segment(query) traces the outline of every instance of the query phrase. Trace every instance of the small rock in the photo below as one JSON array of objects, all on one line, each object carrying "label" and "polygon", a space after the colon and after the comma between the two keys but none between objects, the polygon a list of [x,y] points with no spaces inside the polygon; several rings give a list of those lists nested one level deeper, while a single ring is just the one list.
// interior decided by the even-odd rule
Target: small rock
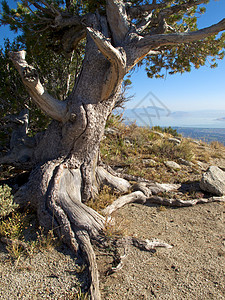
[{"label": "small rock", "polygon": [[155,160],[151,159],[143,159],[142,161],[145,166],[153,167],[157,165],[157,162]]},{"label": "small rock", "polygon": [[201,145],[201,143],[199,141],[195,140],[191,140],[192,143],[199,145]]},{"label": "small rock", "polygon": [[115,167],[114,170],[115,171],[119,173],[121,173],[125,170],[121,167]]},{"label": "small rock", "polygon": [[164,164],[171,169],[176,170],[180,170],[181,168],[181,166],[175,162],[173,161],[165,161]]},{"label": "small rock", "polygon": [[206,171],[208,167],[208,164],[200,161],[198,161],[196,162],[198,166],[199,166],[201,170]]},{"label": "small rock", "polygon": [[194,164],[192,162],[185,160],[181,158],[178,159],[179,163],[180,163],[187,166],[194,166]]},{"label": "small rock", "polygon": [[168,141],[176,145],[180,145],[181,141],[179,139],[173,138],[168,138]]},{"label": "small rock", "polygon": [[200,188],[204,191],[220,196],[225,195],[225,172],[223,171],[219,168],[215,166],[210,166],[207,171],[203,174],[200,184]]}]

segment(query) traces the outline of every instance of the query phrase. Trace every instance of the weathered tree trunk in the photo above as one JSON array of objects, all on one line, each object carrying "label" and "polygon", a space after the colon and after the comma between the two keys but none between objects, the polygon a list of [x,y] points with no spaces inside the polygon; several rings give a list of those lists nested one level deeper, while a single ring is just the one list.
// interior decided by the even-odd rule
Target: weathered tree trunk
[{"label": "weathered tree trunk", "polygon": [[[105,218],[84,204],[88,199],[97,193],[98,185],[101,180],[118,187],[123,192],[129,190],[130,184],[125,180],[120,178],[119,180],[102,169],[98,169],[99,146],[104,130],[107,118],[111,112],[119,95],[122,81],[126,73],[142,59],[147,55],[155,54],[161,46],[182,44],[204,38],[223,29],[225,25],[223,21],[204,30],[194,32],[177,34],[165,34],[158,25],[160,34],[153,30],[144,35],[143,31],[147,28],[152,17],[152,8],[156,3],[146,7],[148,13],[144,16],[142,21],[136,24],[131,24],[139,7],[134,6],[134,16],[128,9],[124,1],[106,0],[106,16],[101,16],[97,13],[86,14],[84,18],[65,15],[65,17],[53,6],[46,4],[54,18],[52,28],[65,29],[63,46],[75,46],[83,38],[86,31],[86,50],[82,69],[72,92],[65,101],[59,101],[47,93],[42,85],[34,68],[27,64],[24,51],[12,54],[12,59],[33,101],[47,114],[54,119],[45,133],[37,136],[35,142],[37,146],[30,157],[30,161],[35,166],[30,176],[29,182],[19,190],[16,196],[18,202],[26,200],[31,202],[37,208],[40,224],[47,229],[54,229],[75,252],[81,247],[86,257],[89,268],[91,281],[90,286],[92,299],[100,299],[97,267],[94,252],[90,243],[96,242],[104,244],[103,230],[105,222]],[[140,189],[145,192],[135,192],[129,197],[123,197],[105,211],[109,214],[126,203],[135,201],[144,202],[149,193],[145,187]],[[153,246],[148,242],[140,243],[142,248],[149,250]],[[166,12],[169,16],[172,12],[165,10],[159,20],[164,19]],[[46,8],[36,4],[36,8],[46,12]],[[80,35],[76,34],[76,26],[82,29]],[[136,240],[132,239],[133,244],[138,244]]]},{"label": "weathered tree trunk", "polygon": [[18,202],[24,200],[30,201],[37,209],[40,225],[48,230],[54,229],[73,250],[78,251],[79,245],[85,254],[90,268],[91,280],[91,292],[93,299],[100,299],[97,268],[95,260],[95,255],[91,246],[91,240],[102,241],[102,233],[105,223],[105,218],[82,203],[96,194],[98,189],[97,174],[97,167],[99,155],[99,145],[104,132],[106,121],[109,114],[112,110],[120,91],[121,84],[121,80],[118,81],[111,94],[108,98],[101,102],[103,92],[104,84],[107,75],[110,71],[110,63],[101,53],[90,37],[88,37],[86,53],[81,73],[77,83],[67,101],[66,118],[63,122],[57,121],[53,121],[45,133],[41,136],[32,158],[36,166],[31,173],[28,183],[20,189],[16,196]]}]

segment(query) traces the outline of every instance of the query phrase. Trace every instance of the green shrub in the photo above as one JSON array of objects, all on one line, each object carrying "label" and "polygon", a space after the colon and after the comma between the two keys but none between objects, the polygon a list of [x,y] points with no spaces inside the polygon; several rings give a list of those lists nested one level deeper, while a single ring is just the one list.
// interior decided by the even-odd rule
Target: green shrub
[{"label": "green shrub", "polygon": [[4,186],[0,186],[0,219],[1,219],[5,217],[15,210],[18,206],[17,204],[13,203],[13,196],[11,193],[11,188],[7,185],[2,185]]},{"label": "green shrub", "polygon": [[19,240],[23,238],[23,233],[24,229],[28,226],[27,214],[19,213],[21,212],[15,212],[17,213],[12,213],[12,216],[11,216],[6,219],[1,221],[0,224],[0,236],[6,237],[12,239],[17,239]]},{"label": "green shrub", "polygon": [[173,129],[171,126],[167,127],[154,126],[153,128],[152,126],[152,130],[157,131],[162,133],[166,133],[170,134],[175,137],[178,137],[179,135],[176,129]]}]

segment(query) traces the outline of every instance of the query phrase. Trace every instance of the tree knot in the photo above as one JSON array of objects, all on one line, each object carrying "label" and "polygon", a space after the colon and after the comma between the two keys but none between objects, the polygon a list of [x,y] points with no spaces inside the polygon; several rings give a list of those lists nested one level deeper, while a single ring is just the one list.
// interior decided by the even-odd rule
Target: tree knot
[{"label": "tree knot", "polygon": [[71,113],[70,116],[69,120],[72,122],[75,122],[76,121],[76,117],[77,117],[75,113]]}]

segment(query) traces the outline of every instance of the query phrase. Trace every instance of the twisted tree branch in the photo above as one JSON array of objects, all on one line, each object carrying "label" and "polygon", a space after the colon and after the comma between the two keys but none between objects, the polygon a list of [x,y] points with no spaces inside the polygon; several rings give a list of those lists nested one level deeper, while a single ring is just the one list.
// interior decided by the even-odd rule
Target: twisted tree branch
[{"label": "twisted tree branch", "polygon": [[108,99],[112,93],[118,85],[123,78],[126,73],[126,54],[123,48],[118,47],[118,48],[113,47],[109,39],[108,39],[100,32],[99,31],[89,27],[87,27],[87,29],[92,38],[99,49],[104,56],[108,59],[111,64],[111,66],[110,70],[108,74],[106,74],[106,79],[103,86],[102,95],[102,100]]},{"label": "twisted tree branch", "polygon": [[153,35],[149,34],[139,40],[137,47],[141,47],[144,49],[145,47],[147,51],[153,49],[155,49],[161,46],[170,45],[177,45],[183,43],[188,43],[200,40],[202,40],[214,34],[216,34],[220,32],[221,31],[225,30],[225,18],[218,22],[218,23],[203,29],[191,32],[166,34],[161,34]]},{"label": "twisted tree branch", "polygon": [[160,13],[159,12],[160,17],[167,18],[172,15],[177,13],[181,11],[186,11],[190,8],[207,2],[204,0],[199,0],[195,1],[191,0],[185,3],[172,6],[168,8],[163,9]]},{"label": "twisted tree branch", "polygon": [[28,64],[25,59],[26,53],[23,49],[22,51],[10,53],[10,57],[19,73],[21,77],[23,82],[27,89],[34,102],[42,109],[42,111],[54,119],[62,122],[66,120],[67,112],[67,103],[57,100],[47,93],[40,81],[36,69],[29,65]]},{"label": "twisted tree branch", "polygon": [[152,4],[140,5],[132,6],[127,9],[128,13],[132,18],[136,18],[141,17],[148,12],[152,12],[153,10],[162,9],[159,14],[164,17],[168,17],[175,13],[177,13],[181,11],[185,11],[189,8],[202,4],[206,2],[205,0],[195,0],[197,1],[190,0],[185,3],[181,4],[179,4],[166,8],[167,4],[168,5],[167,1],[163,1],[163,2],[157,4],[156,1],[152,1]]},{"label": "twisted tree branch", "polygon": [[126,35],[129,29],[129,21],[128,23],[127,15],[124,2],[123,0],[107,0],[106,3],[106,8],[107,18],[112,34],[112,35],[115,45],[119,45],[123,42]]}]

